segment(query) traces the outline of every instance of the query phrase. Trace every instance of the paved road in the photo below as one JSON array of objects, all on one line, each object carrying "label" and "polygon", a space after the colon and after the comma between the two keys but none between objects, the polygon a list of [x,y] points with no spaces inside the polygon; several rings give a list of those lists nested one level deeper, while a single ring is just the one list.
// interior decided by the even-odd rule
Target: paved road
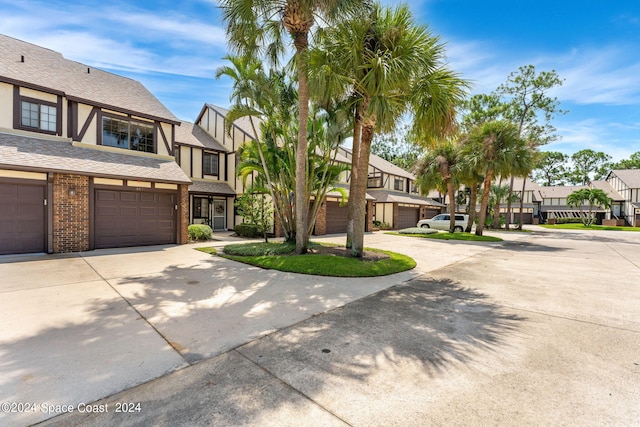
[{"label": "paved road", "polygon": [[[381,286],[377,293],[354,296],[346,307],[336,300],[333,310],[287,326],[266,328],[257,338],[211,358],[215,351],[213,343],[197,351],[182,351],[176,346],[159,346],[159,354],[179,354],[183,361],[163,362],[174,372],[99,401],[94,409],[109,409],[103,415],[74,413],[48,420],[51,425],[557,425],[635,425],[640,420],[640,234],[608,232],[542,232],[508,237],[504,244],[455,244],[376,234],[367,236],[367,246],[384,246],[417,257],[420,276],[401,278],[394,287]],[[150,290],[139,283],[162,288],[162,280],[144,281],[142,276],[119,285],[116,279],[105,279],[115,290],[138,282],[125,301],[134,300],[139,312],[149,309],[146,325],[158,325],[156,335],[163,337],[173,321],[182,321],[184,311],[167,309],[176,298],[172,294],[188,287],[174,287],[153,298],[135,298]],[[3,375],[18,369],[18,357],[5,359],[10,344],[1,344]],[[192,294],[178,301],[212,312],[204,297]],[[125,402],[141,403],[128,413],[114,412]],[[207,269],[205,258],[189,270]],[[344,292],[349,284],[344,283],[330,292]],[[193,319],[193,325],[207,318],[203,314]],[[128,341],[135,355],[137,339]],[[100,323],[106,314],[101,311],[95,323]],[[102,375],[113,375],[110,365]],[[83,329],[70,328],[71,333],[82,333]],[[233,264],[217,265],[230,270]],[[57,338],[68,339],[66,332]]]}]

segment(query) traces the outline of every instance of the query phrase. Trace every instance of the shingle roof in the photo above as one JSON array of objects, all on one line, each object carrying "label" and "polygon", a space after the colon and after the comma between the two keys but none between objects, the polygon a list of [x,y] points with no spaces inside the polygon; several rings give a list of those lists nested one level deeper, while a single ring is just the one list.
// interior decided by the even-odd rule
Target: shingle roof
[{"label": "shingle roof", "polygon": [[627,169],[625,170],[616,170],[610,171],[614,174],[624,182],[628,187],[633,189],[640,188],[640,169]]},{"label": "shingle roof", "polygon": [[543,198],[565,198],[574,191],[586,188],[589,188],[586,186],[552,186],[550,187],[541,187],[540,193]]},{"label": "shingle roof", "polygon": [[[369,164],[385,173],[394,175],[415,180],[415,175],[391,163],[372,153],[370,155]],[[351,148],[339,147],[343,150],[350,154],[352,153]]]},{"label": "shingle roof", "polygon": [[69,141],[58,139],[45,139],[5,133],[0,133],[0,167],[34,171],[72,173],[92,176],[144,180],[175,183],[191,183],[189,179],[173,159],[143,156],[75,146]]},{"label": "shingle roof", "polygon": [[599,189],[603,191],[614,201],[625,201],[624,197],[618,192],[606,181],[592,181],[591,184],[593,187]]},{"label": "shingle roof", "polygon": [[142,115],[178,123],[178,119],[154,96],[139,82],[66,59],[60,53],[0,34],[0,80],[11,80],[29,85],[34,85],[59,92],[72,99],[90,101],[95,105],[139,113]]},{"label": "shingle roof", "polygon": [[176,127],[176,134],[175,138],[176,142],[192,146],[226,152],[228,151],[225,147],[220,144],[210,135],[199,126],[192,123],[183,121],[179,127]]},{"label": "shingle roof", "polygon": [[194,180],[192,185],[189,186],[189,192],[196,193],[203,193],[225,195],[236,195],[236,192],[232,190],[228,184],[223,182],[211,182],[196,180]]},{"label": "shingle roof", "polygon": [[414,204],[440,207],[444,207],[445,205],[429,198],[405,193],[401,193],[385,190],[367,190],[376,200],[376,202],[385,203],[383,202],[394,203]]}]

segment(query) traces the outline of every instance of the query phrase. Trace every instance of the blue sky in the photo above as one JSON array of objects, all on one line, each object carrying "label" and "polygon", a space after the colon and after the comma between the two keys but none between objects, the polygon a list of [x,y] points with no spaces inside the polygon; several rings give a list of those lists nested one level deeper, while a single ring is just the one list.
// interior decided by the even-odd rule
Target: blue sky
[{"label": "blue sky", "polygon": [[[426,24],[446,42],[449,65],[474,84],[473,93],[491,92],[521,65],[534,64],[539,71],[555,69],[565,84],[553,93],[569,113],[556,119],[554,123],[562,139],[543,148],[569,154],[584,148],[607,152],[617,161],[640,149],[640,3],[635,0],[600,1],[590,0],[534,1],[421,0],[409,3],[418,21]],[[181,119],[193,121],[205,102],[229,106],[230,82],[215,79],[215,70],[224,63],[222,58],[227,52],[224,29],[214,0],[97,1],[93,0],[0,0],[0,33],[62,52],[65,57],[139,80]]]}]

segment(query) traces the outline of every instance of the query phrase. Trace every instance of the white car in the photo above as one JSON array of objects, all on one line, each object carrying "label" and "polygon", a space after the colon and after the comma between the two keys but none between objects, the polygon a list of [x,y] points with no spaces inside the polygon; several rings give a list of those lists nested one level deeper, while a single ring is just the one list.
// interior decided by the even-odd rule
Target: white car
[{"label": "white car", "polygon": [[[438,229],[443,230],[449,230],[450,224],[450,214],[440,214],[430,219],[425,219],[421,220],[417,223],[417,227]],[[468,221],[468,215],[459,214],[455,214],[455,224],[454,231],[458,232],[462,232],[466,228]]]}]

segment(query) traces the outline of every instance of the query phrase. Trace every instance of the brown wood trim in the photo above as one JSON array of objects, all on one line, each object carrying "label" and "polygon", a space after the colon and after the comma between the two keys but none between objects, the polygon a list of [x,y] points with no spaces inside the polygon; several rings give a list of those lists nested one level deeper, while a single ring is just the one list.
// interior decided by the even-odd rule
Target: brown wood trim
[{"label": "brown wood trim", "polygon": [[38,85],[23,81],[3,76],[0,76],[0,82],[22,87],[51,94],[65,96],[64,92],[43,86]]},{"label": "brown wood trim", "polygon": [[[160,122],[155,122],[163,141],[168,154],[173,156],[173,151],[169,144],[169,142],[165,134],[161,124]],[[156,146],[156,153],[158,151]]]},{"label": "brown wood trim", "polygon": [[[82,141],[90,125],[94,118],[100,110],[98,108],[94,107],[91,111],[84,124],[80,132],[77,136],[78,137],[78,141]],[[77,103],[76,105],[76,122],[77,120]],[[100,127],[98,121],[97,124],[97,128],[99,129]],[[102,135],[101,134],[100,130],[98,130],[98,134]],[[100,140],[100,144],[98,145],[101,145],[101,137]],[[101,120],[101,115],[100,117],[100,122]]]},{"label": "brown wood trim", "polygon": [[175,129],[176,125],[172,124],[171,127],[171,145],[173,150],[173,155],[175,156],[176,141],[175,138]]},{"label": "brown wood trim", "polygon": [[89,180],[89,250],[94,250],[95,248],[95,194],[95,187],[93,177],[90,177]]},{"label": "brown wood trim", "polygon": [[57,120],[56,124],[57,130],[57,134],[58,136],[62,136],[62,127],[63,105],[63,98],[60,94],[57,97],[57,114],[56,118]]},{"label": "brown wood trim", "polygon": [[71,105],[71,111],[72,131],[71,129],[72,140],[78,140],[78,127],[79,123],[78,112],[78,105],[76,102],[70,101]]},{"label": "brown wood trim", "polygon": [[97,102],[83,98],[72,96],[67,95],[68,99],[92,106],[97,107],[104,109],[111,110],[122,113],[143,118],[148,120],[155,121],[159,121],[163,122],[177,125],[181,123],[180,121],[171,119],[148,114],[135,111],[107,104]]},{"label": "brown wood trim", "polygon": [[18,129],[20,126],[21,119],[20,96],[20,87],[14,84],[13,89],[13,125],[14,129]]},{"label": "brown wood trim", "polygon": [[72,112],[72,101],[68,100],[67,101],[67,138],[73,138],[73,134],[72,131],[73,127]]},{"label": "brown wood trim", "polygon": [[224,158],[225,171],[224,176],[224,180],[227,181],[228,181],[228,155],[225,155]]},{"label": "brown wood trim", "polygon": [[53,173],[48,173],[47,181],[46,186],[47,186],[46,193],[47,200],[46,213],[46,221],[45,225],[46,231],[46,243],[47,253],[53,253],[54,249],[53,248],[53,202],[54,204],[53,195]]},{"label": "brown wood trim", "polygon": [[189,177],[193,177],[193,147],[190,147],[190,172]]},{"label": "brown wood trim", "polygon": [[[194,123],[197,124],[201,121],[204,115],[208,108],[208,104],[204,104],[197,117]],[[207,130],[208,132],[208,127]]]}]

